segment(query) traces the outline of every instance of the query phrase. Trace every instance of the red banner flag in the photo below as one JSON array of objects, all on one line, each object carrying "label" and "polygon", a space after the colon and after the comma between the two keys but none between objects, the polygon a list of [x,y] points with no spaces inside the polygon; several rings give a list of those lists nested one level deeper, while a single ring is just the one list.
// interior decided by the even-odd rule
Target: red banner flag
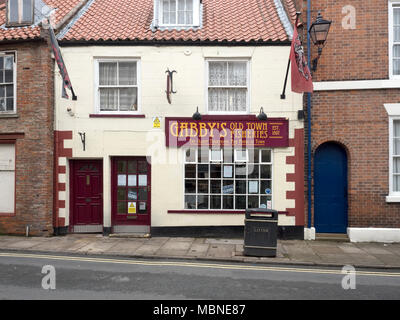
[{"label": "red banner flag", "polygon": [[309,92],[313,92],[313,88],[312,77],[304,54],[304,50],[297,30],[297,26],[295,24],[294,30],[290,56],[291,66],[291,83],[292,91],[298,93]]}]

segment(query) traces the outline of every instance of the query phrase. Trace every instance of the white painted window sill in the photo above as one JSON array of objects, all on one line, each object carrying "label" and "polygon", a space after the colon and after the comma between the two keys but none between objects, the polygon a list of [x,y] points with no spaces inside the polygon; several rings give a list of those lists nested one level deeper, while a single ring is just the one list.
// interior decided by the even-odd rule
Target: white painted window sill
[{"label": "white painted window sill", "polygon": [[388,195],[386,198],[386,202],[389,203],[395,203],[399,202],[400,204],[400,195],[397,196],[396,194],[396,196],[392,195]]}]

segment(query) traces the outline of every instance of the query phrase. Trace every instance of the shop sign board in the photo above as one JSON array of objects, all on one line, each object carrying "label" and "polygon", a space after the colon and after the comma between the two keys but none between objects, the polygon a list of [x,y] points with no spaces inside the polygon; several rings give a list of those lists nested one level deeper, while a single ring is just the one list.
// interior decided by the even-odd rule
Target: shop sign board
[{"label": "shop sign board", "polygon": [[289,147],[289,121],[284,118],[271,118],[266,121],[261,121],[254,117],[247,117],[243,118],[239,117],[224,117],[228,120],[224,120],[219,117],[215,118],[211,117],[204,117],[204,119],[197,121],[190,118],[166,118],[166,124],[165,128],[166,136],[166,143],[167,147],[187,147],[210,146],[231,147],[239,147],[243,146],[260,148],[265,147]]}]

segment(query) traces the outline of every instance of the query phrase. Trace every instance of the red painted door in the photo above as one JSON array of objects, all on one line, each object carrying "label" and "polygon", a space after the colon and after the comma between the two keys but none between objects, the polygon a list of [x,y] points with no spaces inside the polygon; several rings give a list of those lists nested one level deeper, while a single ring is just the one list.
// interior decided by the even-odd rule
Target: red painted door
[{"label": "red painted door", "polygon": [[113,225],[143,225],[150,226],[151,222],[150,218],[151,212],[151,166],[145,157],[120,157],[112,159],[112,221]]},{"label": "red painted door", "polygon": [[76,160],[71,161],[73,174],[72,177],[72,209],[73,207],[72,221],[71,225],[103,225],[103,175],[102,160]]}]

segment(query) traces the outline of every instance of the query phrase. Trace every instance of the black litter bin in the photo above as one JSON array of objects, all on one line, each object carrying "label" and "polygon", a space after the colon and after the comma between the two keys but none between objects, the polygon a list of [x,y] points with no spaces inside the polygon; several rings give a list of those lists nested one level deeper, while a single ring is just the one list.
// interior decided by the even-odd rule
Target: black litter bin
[{"label": "black litter bin", "polygon": [[246,212],[244,239],[244,255],[250,256],[267,257],[276,257],[278,225],[278,212],[274,210],[260,208],[258,209],[247,209]]}]

